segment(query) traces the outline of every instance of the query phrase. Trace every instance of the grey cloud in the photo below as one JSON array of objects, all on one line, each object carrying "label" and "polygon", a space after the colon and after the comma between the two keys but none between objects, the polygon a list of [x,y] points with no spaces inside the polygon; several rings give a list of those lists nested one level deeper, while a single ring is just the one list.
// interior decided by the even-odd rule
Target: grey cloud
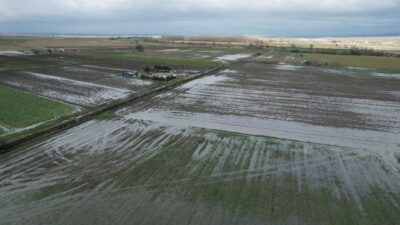
[{"label": "grey cloud", "polygon": [[210,0],[195,1],[191,0],[172,0],[168,1],[158,0],[66,0],[62,1],[54,0],[0,0],[0,32],[72,32],[79,33],[83,32],[100,33],[130,33],[217,34],[251,33],[266,34],[309,34],[313,33],[330,34],[353,32],[363,33],[384,32],[388,33],[400,30],[398,25],[400,21],[400,0],[349,0],[345,1],[333,0]]}]

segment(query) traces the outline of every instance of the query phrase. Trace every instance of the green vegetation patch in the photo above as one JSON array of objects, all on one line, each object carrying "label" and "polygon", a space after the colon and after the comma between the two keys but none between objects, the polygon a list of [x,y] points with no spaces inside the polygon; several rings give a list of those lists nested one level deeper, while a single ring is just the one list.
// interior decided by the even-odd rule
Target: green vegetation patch
[{"label": "green vegetation patch", "polygon": [[177,66],[182,65],[190,67],[199,68],[211,68],[221,66],[219,65],[223,65],[219,62],[207,60],[201,60],[182,58],[174,57],[156,56],[144,55],[140,55],[128,53],[110,53],[88,52],[76,52],[72,53],[68,53],[72,55],[85,56],[97,59],[101,59],[124,60],[130,60],[138,62],[149,63],[166,66]]},{"label": "green vegetation patch", "polygon": [[391,57],[369,56],[362,56],[342,55],[322,54],[306,53],[302,55],[304,55],[305,59],[315,63],[319,63],[323,65],[332,66],[338,65],[340,66],[361,67],[379,69],[400,70],[400,58]]},{"label": "green vegetation patch", "polygon": [[35,124],[36,123],[48,120],[64,114],[70,113],[74,111],[73,107],[67,105],[62,103],[33,95],[14,89],[4,86],[0,86],[0,124],[4,124],[6,126],[17,127],[23,127]]},{"label": "green vegetation patch", "polygon": [[114,112],[112,111],[106,111],[96,116],[96,119],[100,120],[104,120],[111,119],[116,116]]}]

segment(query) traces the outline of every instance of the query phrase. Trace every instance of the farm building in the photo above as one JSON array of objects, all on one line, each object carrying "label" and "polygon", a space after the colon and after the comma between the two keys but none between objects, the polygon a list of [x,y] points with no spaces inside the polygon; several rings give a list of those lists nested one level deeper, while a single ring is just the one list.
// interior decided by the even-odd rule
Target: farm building
[{"label": "farm building", "polygon": [[132,71],[126,70],[128,71],[123,71],[122,73],[122,77],[126,78],[130,78],[136,76],[136,77],[138,76],[138,72],[136,71]]},{"label": "farm building", "polygon": [[300,63],[303,65],[311,65],[311,62],[307,60],[304,60]]}]

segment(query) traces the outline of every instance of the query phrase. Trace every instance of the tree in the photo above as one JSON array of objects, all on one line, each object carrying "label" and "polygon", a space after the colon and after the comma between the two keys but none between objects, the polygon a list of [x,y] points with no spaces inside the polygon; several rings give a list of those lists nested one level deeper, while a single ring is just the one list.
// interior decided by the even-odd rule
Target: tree
[{"label": "tree", "polygon": [[147,65],[144,69],[145,74],[146,73],[149,73],[151,70]]},{"label": "tree", "polygon": [[32,49],[33,54],[38,55],[40,54],[40,50],[38,49]]},{"label": "tree", "polygon": [[353,55],[360,55],[360,52],[358,48],[354,46],[350,49],[350,54]]},{"label": "tree", "polygon": [[313,44],[310,44],[309,47],[310,50],[312,50],[314,46]]},{"label": "tree", "polygon": [[144,48],[142,45],[137,45],[135,49],[139,52],[142,53],[143,53],[145,49]]},{"label": "tree", "polygon": [[291,49],[293,49],[289,51],[292,52],[296,53],[299,52],[299,51],[296,46],[295,44],[291,44]]}]

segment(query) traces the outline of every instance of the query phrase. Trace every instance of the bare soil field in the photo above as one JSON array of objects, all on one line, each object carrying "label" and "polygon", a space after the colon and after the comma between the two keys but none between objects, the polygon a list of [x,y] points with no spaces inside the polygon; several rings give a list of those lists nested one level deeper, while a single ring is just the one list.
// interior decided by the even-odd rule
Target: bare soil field
[{"label": "bare soil field", "polygon": [[208,224],[395,224],[399,221],[400,179],[399,149],[400,145],[400,79],[392,76],[377,76],[367,72],[257,63],[248,63],[233,66],[225,71],[193,81],[129,107],[117,111],[114,118],[90,121],[31,147],[25,147],[0,157],[0,224]]}]

